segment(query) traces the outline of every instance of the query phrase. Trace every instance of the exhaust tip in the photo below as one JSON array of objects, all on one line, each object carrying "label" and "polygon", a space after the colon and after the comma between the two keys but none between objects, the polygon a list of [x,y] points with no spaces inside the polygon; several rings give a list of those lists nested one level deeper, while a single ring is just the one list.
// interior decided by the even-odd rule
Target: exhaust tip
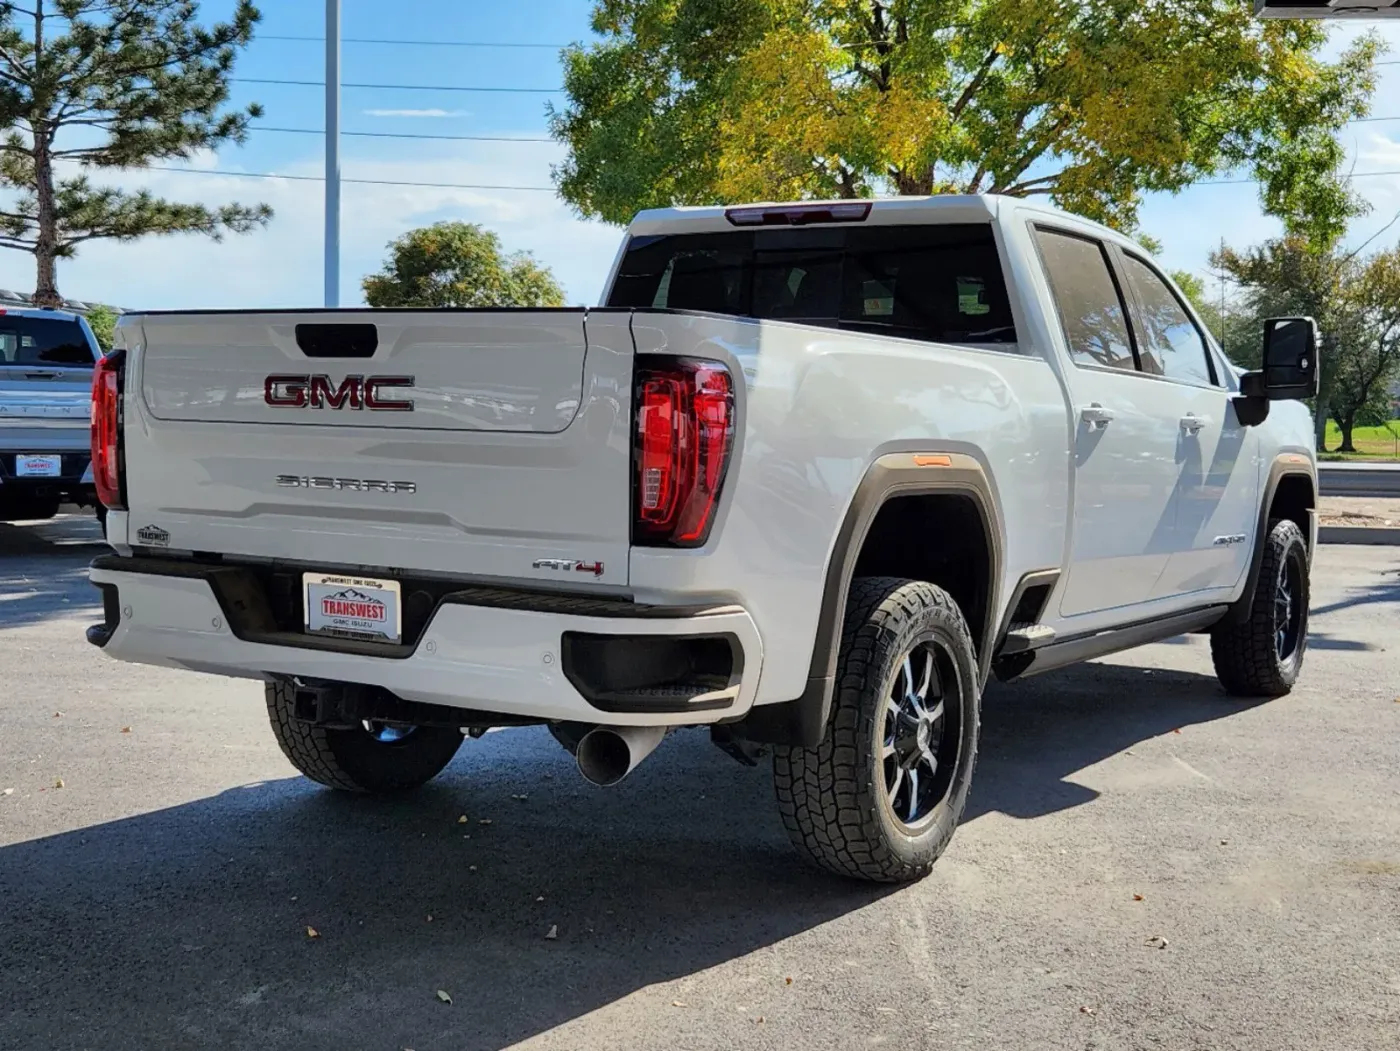
[{"label": "exhaust tip", "polygon": [[579,770],[587,781],[601,787],[609,787],[621,781],[632,769],[632,753],[628,743],[618,734],[608,729],[596,729],[586,734],[579,744],[576,755]]},{"label": "exhaust tip", "polygon": [[583,777],[590,783],[600,787],[609,787],[621,781],[641,763],[660,744],[668,729],[664,727],[626,727],[620,728],[598,727],[585,734],[578,743],[575,755],[578,767]]}]

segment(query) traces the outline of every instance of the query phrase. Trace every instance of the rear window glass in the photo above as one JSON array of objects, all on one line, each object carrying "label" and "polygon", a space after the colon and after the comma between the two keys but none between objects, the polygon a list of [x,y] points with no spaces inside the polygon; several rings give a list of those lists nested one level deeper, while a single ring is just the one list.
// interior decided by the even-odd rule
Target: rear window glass
[{"label": "rear window glass", "polygon": [[94,355],[79,324],[73,320],[26,317],[14,315],[0,315],[0,365],[90,367],[94,364]]},{"label": "rear window glass", "polygon": [[940,342],[1014,343],[1016,335],[996,244],[989,224],[946,224],[918,226],[784,229],[635,237],[629,242],[609,299],[608,306],[701,311],[765,319],[781,319]]}]

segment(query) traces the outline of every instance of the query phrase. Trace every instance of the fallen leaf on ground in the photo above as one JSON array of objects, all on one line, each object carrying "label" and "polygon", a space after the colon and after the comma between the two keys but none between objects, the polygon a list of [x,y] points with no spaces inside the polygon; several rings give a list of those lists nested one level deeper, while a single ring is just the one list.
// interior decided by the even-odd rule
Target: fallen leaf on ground
[{"label": "fallen leaf on ground", "polygon": [[1221,846],[1225,846],[1228,845],[1229,841],[1225,839],[1223,839],[1219,841]]},{"label": "fallen leaf on ground", "polygon": [[543,895],[541,895],[536,898],[536,902],[543,902],[545,899]]},{"label": "fallen leaf on ground", "polygon": [[477,870],[477,866],[473,865],[469,865],[469,871],[472,872],[476,872]]},{"label": "fallen leaf on ground", "polygon": [[1179,734],[1182,732],[1181,729],[1177,728],[1172,731],[1175,734]]},{"label": "fallen leaf on ground", "polygon": [[1144,896],[1140,894],[1134,894],[1132,899],[1136,902],[1140,902],[1144,900]]},{"label": "fallen leaf on ground", "polygon": [[683,1008],[688,1007],[688,1004],[683,1001],[677,1000],[672,1002],[672,1007]]},{"label": "fallen leaf on ground", "polygon": [[551,926],[545,936],[546,940],[557,940],[558,936],[558,925],[551,925]]},{"label": "fallen leaf on ground", "polygon": [[764,1016],[760,1016],[755,1019],[756,1024],[761,1024],[765,1022]]},{"label": "fallen leaf on ground", "polygon": [[61,718],[64,713],[60,711],[55,711],[53,718]]},{"label": "fallen leaf on ground", "polygon": [[433,918],[432,915],[427,915],[426,920],[426,922],[432,922]]},{"label": "fallen leaf on ground", "polygon": [[13,788],[6,788],[0,794],[6,796],[13,794],[14,790]]},{"label": "fallen leaf on ground", "polygon": [[438,989],[436,993],[437,998],[442,1002],[449,1005],[453,1003],[452,998],[446,990]]},{"label": "fallen leaf on ground", "polygon": [[1155,948],[1164,949],[1169,945],[1168,939],[1162,936],[1154,936],[1146,940],[1147,944],[1153,945]]},{"label": "fallen leaf on ground", "polygon": [[481,818],[478,823],[481,825],[492,825],[492,819],[486,818]]},{"label": "fallen leaf on ground", "polygon": [[308,926],[306,928],[306,933],[309,938],[315,939],[320,937],[319,932],[314,927]]},{"label": "fallen leaf on ground", "polygon": [[457,824],[464,824],[468,823],[469,819],[467,815],[463,814],[457,820]]},{"label": "fallen leaf on ground", "polygon": [[130,734],[132,731],[131,725],[122,727],[120,732],[124,734]]},{"label": "fallen leaf on ground", "polygon": [[55,781],[54,788],[61,789],[65,787],[64,781],[60,778]]},{"label": "fallen leaf on ground", "polygon": [[1088,1006],[1081,1006],[1079,1009],[1080,1013],[1088,1015],[1092,1015],[1096,1014],[1096,1009]]},{"label": "fallen leaf on ground", "polygon": [[790,977],[785,977],[785,985],[790,985],[793,983],[793,979]]}]

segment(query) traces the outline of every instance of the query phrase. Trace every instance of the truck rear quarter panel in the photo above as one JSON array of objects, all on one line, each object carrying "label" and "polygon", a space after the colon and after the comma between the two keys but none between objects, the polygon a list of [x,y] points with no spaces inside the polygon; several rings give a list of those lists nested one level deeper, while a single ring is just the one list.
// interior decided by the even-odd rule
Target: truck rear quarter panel
[{"label": "truck rear quarter panel", "polygon": [[647,353],[669,353],[724,361],[743,382],[738,404],[742,437],[729,473],[719,518],[705,548],[689,550],[632,548],[629,578],[640,601],[681,593],[740,603],[751,612],[763,637],[764,661],[756,703],[777,703],[799,697],[806,687],[829,559],[862,478],[880,456],[901,452],[958,452],[977,458],[991,481],[1004,523],[1016,523],[1006,534],[996,617],[1019,577],[1032,570],[1059,567],[1063,553],[1069,469],[1064,395],[1047,361],[1018,351],[942,345],[800,325],[714,316],[637,312],[632,329],[639,360]]}]

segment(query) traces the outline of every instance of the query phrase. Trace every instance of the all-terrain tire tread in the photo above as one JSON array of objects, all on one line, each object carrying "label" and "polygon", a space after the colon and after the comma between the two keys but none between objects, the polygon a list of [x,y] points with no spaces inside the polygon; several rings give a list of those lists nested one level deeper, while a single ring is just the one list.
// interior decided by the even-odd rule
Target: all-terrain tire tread
[{"label": "all-terrain tire tread", "polygon": [[1285,518],[1270,521],[1258,578],[1248,618],[1236,624],[1220,624],[1210,634],[1212,660],[1218,679],[1227,692],[1234,696],[1271,698],[1284,696],[1291,691],[1296,671],[1290,676],[1285,665],[1278,659],[1275,641],[1273,582],[1294,544],[1305,545],[1306,541],[1296,523]]},{"label": "all-terrain tire tread", "polygon": [[269,683],[266,688],[265,695],[270,725],[281,750],[296,769],[308,778],[334,789],[353,792],[363,792],[367,789],[358,783],[343,769],[331,745],[327,730],[294,718],[295,687],[287,683]]},{"label": "all-terrain tire tread", "polygon": [[[908,882],[926,875],[933,864],[910,865],[893,853],[868,818],[873,792],[884,790],[862,774],[861,756],[872,746],[860,718],[863,693],[875,668],[879,637],[931,611],[948,619],[971,649],[970,635],[960,609],[947,593],[927,582],[872,576],[852,581],[845,613],[831,719],[826,736],[816,748],[780,747],[774,749],[774,781],[780,816],[790,836],[818,865],[840,875],[882,883]],[[965,799],[937,842],[934,858],[943,852],[960,816]],[[974,703],[972,719],[979,718]]]}]

